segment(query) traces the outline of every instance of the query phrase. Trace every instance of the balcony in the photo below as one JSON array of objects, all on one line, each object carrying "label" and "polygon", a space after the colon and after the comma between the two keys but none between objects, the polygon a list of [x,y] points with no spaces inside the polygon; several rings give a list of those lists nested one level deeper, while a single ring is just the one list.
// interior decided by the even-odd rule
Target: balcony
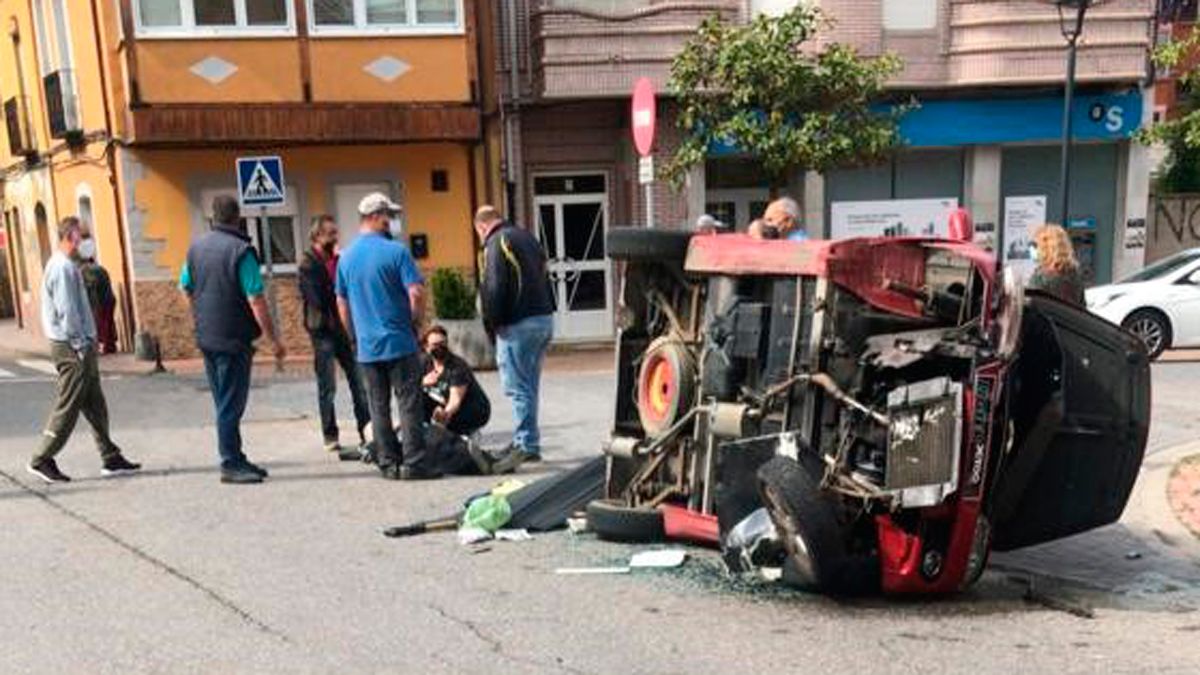
[{"label": "balcony", "polygon": [[81,129],[73,73],[72,69],[61,69],[44,76],[43,83],[47,112],[47,117],[51,138],[59,139],[66,138],[79,133]]},{"label": "balcony", "polygon": [[534,58],[535,90],[542,98],[573,98],[627,95],[635,78],[649,76],[660,89],[665,87],[671,60],[680,50],[702,20],[716,13],[729,20],[737,20],[744,3],[739,0],[532,0],[530,17],[530,37]]},{"label": "balcony", "polygon": [[15,157],[20,156],[30,157],[37,154],[36,146],[28,120],[28,98],[19,96],[5,100],[3,106],[10,154]]}]

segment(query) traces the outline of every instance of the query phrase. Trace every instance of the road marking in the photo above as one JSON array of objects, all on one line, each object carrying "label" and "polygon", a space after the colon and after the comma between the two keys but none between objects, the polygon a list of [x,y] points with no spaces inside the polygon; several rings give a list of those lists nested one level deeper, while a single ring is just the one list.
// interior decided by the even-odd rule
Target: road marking
[{"label": "road marking", "polygon": [[13,372],[0,368],[0,378],[4,379],[8,379],[16,377],[16,376]]},{"label": "road marking", "polygon": [[18,360],[17,364],[25,368],[50,375],[58,375],[57,371],[55,367],[50,361],[43,359],[33,359],[29,360]]}]

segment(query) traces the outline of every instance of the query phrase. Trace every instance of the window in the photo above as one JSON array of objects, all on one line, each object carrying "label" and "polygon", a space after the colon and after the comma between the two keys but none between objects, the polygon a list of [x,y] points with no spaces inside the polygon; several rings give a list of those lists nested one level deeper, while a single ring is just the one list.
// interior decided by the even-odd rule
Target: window
[{"label": "window", "polygon": [[[300,254],[304,249],[307,235],[301,223],[299,211],[295,198],[297,187],[290,184],[286,186],[287,199],[284,205],[269,207],[265,210],[265,219],[260,208],[243,209],[242,220],[246,227],[252,243],[264,265],[266,260],[265,242],[269,242],[273,272],[279,273],[296,272]],[[201,192],[198,206],[202,211],[205,230],[211,226],[211,206],[215,197],[222,195],[237,197],[236,188],[205,190]]]},{"label": "window", "polygon": [[157,35],[167,35],[173,37],[193,35],[203,36],[216,34],[223,35],[243,33],[252,35],[271,34],[288,34],[293,30],[292,0],[137,0],[136,17],[139,34],[152,36]]},{"label": "window", "polygon": [[461,0],[309,0],[313,33],[332,33],[357,31],[378,32],[437,32],[456,31],[461,29]]},{"label": "window", "polygon": [[890,31],[902,31],[931,30],[937,28],[937,10],[938,0],[882,0],[884,29]]}]

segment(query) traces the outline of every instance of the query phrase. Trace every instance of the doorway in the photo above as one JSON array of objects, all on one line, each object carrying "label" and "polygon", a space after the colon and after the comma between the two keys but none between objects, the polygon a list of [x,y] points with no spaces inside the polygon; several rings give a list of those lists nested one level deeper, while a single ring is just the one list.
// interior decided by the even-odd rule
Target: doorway
[{"label": "doorway", "polygon": [[47,213],[43,204],[39,202],[35,207],[35,222],[42,265],[43,269],[54,252],[53,251],[50,234],[50,228]]},{"label": "doorway", "polygon": [[[369,194],[378,192],[387,195],[395,201],[399,201],[393,193],[392,184],[385,181],[372,182],[334,184],[333,190],[334,215],[337,220],[340,236],[340,246],[342,250],[347,249],[357,236],[359,231],[361,217],[357,210],[360,201]],[[402,224],[405,216],[401,213]]]},{"label": "doorway", "polygon": [[534,176],[534,207],[537,219],[537,234],[548,256],[548,268],[555,300],[555,334],[557,340],[576,341],[612,338],[613,330],[611,308],[612,303],[611,272],[605,249],[605,238],[608,222],[607,177],[602,173]]}]

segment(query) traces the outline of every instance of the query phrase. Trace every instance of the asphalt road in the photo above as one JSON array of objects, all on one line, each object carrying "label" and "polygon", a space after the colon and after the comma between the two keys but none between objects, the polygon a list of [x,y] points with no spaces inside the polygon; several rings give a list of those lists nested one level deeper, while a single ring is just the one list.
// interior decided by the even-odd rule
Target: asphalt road
[{"label": "asphalt road", "polygon": [[[456,478],[413,485],[381,481],[364,465],[337,462],[321,452],[312,381],[288,376],[255,387],[245,428],[250,456],[273,470],[267,485],[244,487],[218,485],[208,393],[199,377],[112,377],[105,382],[118,442],[148,469],[139,477],[101,480],[90,437],[82,428],[69,443],[59,462],[75,483],[45,488],[23,472],[53,391],[51,377],[31,363],[0,362],[0,672],[335,671],[618,673],[623,672],[973,672],[1193,672],[1200,626],[1200,588],[1149,585],[1140,592],[1100,592],[1040,579],[1030,601],[1019,565],[988,573],[979,586],[964,595],[936,601],[839,601],[724,580],[711,553],[695,549],[682,569],[621,576],[557,576],[556,567],[617,564],[633,550],[563,533],[470,553],[446,533],[394,542],[379,535],[379,527],[452,512],[461,499],[491,485],[487,478]],[[549,374],[544,390],[547,462],[535,469],[539,473],[567,466],[596,451],[608,421],[612,382],[607,372]],[[1151,446],[1157,450],[1195,437],[1194,399],[1200,364],[1155,365],[1155,413]],[[496,405],[495,441],[511,426],[494,374],[482,378]]]}]

